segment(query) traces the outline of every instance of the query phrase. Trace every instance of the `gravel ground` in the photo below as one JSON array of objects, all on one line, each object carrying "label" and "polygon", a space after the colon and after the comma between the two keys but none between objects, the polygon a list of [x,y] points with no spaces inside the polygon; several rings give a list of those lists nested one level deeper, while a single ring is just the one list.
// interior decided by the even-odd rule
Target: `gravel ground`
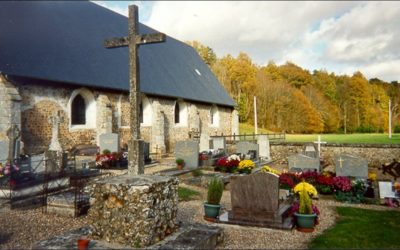
[{"label": "gravel ground", "polygon": [[[289,231],[252,227],[245,227],[233,225],[219,224],[217,225],[224,228],[225,241],[217,247],[221,249],[294,249],[306,248],[311,239],[320,234],[335,223],[337,216],[334,209],[335,206],[348,206],[381,210],[394,209],[382,206],[358,204],[356,205],[343,204],[330,199],[322,199],[315,201],[321,212],[320,222],[313,233],[301,233],[295,230]],[[43,214],[41,209],[17,210],[10,210],[7,208],[2,208],[0,203],[0,223],[1,227],[0,236],[0,249],[27,249],[32,247],[36,242],[88,224],[86,216],[75,218],[68,218],[50,214]],[[199,187],[189,186],[202,194],[195,200],[179,203],[178,221],[195,222],[209,224],[214,224],[203,220],[203,201],[206,195],[205,189]],[[223,197],[221,203],[225,209],[230,209],[230,191],[224,191]]]}]

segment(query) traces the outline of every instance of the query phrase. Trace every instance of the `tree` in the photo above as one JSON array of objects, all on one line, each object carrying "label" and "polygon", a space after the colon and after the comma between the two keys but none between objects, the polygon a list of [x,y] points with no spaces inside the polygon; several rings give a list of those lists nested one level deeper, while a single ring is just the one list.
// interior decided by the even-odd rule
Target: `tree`
[{"label": "tree", "polygon": [[209,47],[201,44],[200,42],[196,41],[187,41],[186,43],[191,46],[197,51],[199,55],[203,60],[209,67],[212,67],[215,62],[216,62],[217,58],[216,54],[215,53],[212,48]]}]

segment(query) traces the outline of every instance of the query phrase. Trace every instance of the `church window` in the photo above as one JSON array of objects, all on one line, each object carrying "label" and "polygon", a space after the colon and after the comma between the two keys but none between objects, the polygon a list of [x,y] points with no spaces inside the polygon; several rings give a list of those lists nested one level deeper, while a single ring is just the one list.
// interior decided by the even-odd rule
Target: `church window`
[{"label": "church window", "polygon": [[86,123],[86,112],[85,101],[83,97],[79,94],[73,99],[72,103],[71,112],[71,124],[74,125],[81,125]]},{"label": "church window", "polygon": [[210,125],[213,126],[219,126],[219,112],[217,106],[213,106],[210,111]]},{"label": "church window", "polygon": [[179,124],[180,122],[180,118],[179,111],[180,111],[179,107],[179,103],[177,102],[176,101],[174,115],[175,124]]},{"label": "church window", "polygon": [[175,104],[174,109],[174,121],[176,126],[187,126],[188,113],[187,109],[187,105],[185,102],[181,101],[177,101]]}]

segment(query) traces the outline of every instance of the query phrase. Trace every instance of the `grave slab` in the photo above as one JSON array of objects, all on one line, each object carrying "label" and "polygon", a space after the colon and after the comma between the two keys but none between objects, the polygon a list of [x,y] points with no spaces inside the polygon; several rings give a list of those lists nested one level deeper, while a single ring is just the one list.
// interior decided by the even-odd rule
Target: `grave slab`
[{"label": "grave slab", "polygon": [[185,162],[185,168],[193,169],[198,168],[199,164],[199,146],[198,142],[191,140],[187,140],[185,141],[177,141],[175,145],[175,158],[182,158]]},{"label": "grave slab", "polygon": [[334,161],[336,173],[336,176],[343,176],[359,178],[366,179],[368,178],[368,162],[366,159],[358,157],[353,155],[345,154],[341,154],[339,155],[335,155],[334,157]]},{"label": "grave slab", "polygon": [[297,170],[305,171],[312,170],[316,170],[320,173],[320,162],[319,158],[310,157],[302,154],[295,154],[297,155],[292,155],[288,157],[289,169],[289,171],[296,169]]},{"label": "grave slab", "polygon": [[112,152],[119,152],[119,134],[115,133],[104,133],[106,134],[101,134],[99,137],[100,151],[101,153],[106,149],[110,150]]}]

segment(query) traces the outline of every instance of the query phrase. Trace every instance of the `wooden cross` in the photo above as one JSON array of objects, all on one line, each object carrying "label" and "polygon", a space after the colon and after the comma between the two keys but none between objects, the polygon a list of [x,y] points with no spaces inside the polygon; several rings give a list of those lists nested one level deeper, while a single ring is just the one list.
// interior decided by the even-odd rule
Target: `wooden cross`
[{"label": "wooden cross", "polygon": [[7,131],[7,136],[9,139],[9,146],[8,159],[12,164],[16,155],[15,155],[18,150],[16,149],[17,141],[20,136],[20,132],[19,128],[16,124],[12,124],[10,128]]},{"label": "wooden cross", "polygon": [[105,40],[104,45],[107,48],[116,48],[129,46],[129,58],[130,68],[129,72],[130,78],[130,130],[132,138],[129,143],[128,152],[128,158],[129,162],[128,167],[128,174],[131,175],[144,174],[143,142],[140,138],[140,124],[139,120],[140,106],[140,87],[138,46],[144,44],[164,42],[166,38],[165,34],[161,33],[149,34],[138,34],[138,7],[135,5],[129,5],[129,30],[128,37],[114,38]]}]

